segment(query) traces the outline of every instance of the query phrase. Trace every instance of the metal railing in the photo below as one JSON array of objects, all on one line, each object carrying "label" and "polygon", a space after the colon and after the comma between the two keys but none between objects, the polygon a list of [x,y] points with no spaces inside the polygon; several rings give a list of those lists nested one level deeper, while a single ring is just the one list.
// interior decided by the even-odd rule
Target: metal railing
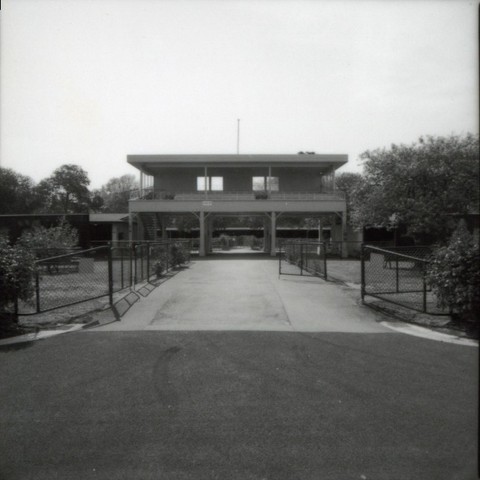
[{"label": "metal railing", "polygon": [[343,200],[346,195],[341,191],[323,192],[255,192],[251,191],[247,192],[227,192],[229,191],[221,192],[169,192],[162,190],[156,190],[152,188],[146,188],[130,191],[130,200],[152,200],[175,201],[206,201],[204,200],[237,201],[272,200],[281,201],[328,201]]},{"label": "metal railing", "polygon": [[113,303],[113,294],[128,288],[135,290],[136,283],[149,282],[166,274],[174,268],[190,263],[191,240],[172,240],[160,242],[124,242],[120,245],[106,245],[62,255],[39,259],[35,263],[33,298],[27,302],[17,302],[13,307],[17,315],[32,315],[108,296],[110,305]]},{"label": "metal railing", "polygon": [[447,314],[448,312],[438,306],[436,298],[426,279],[426,273],[431,252],[431,248],[421,246],[380,248],[365,244],[362,248],[361,265],[361,299],[365,302],[365,296],[369,296],[419,312],[433,314]]}]

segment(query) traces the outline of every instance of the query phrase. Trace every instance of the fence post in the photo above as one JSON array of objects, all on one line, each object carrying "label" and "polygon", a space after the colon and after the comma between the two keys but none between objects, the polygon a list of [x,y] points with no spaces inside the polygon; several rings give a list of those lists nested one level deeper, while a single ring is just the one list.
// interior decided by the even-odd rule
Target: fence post
[{"label": "fence post", "polygon": [[40,296],[39,277],[39,272],[37,267],[35,275],[35,282],[36,302],[36,312],[39,313],[40,313]]},{"label": "fence post", "polygon": [[365,246],[363,243],[361,246],[361,298],[362,304],[364,303],[365,291]]},{"label": "fence post", "polygon": [[121,282],[121,288],[123,291],[124,285],[124,274],[123,255],[123,248],[120,244],[119,251],[120,249],[120,258],[121,262],[120,264]]},{"label": "fence post", "polygon": [[133,254],[133,261],[134,265],[133,276],[133,286],[134,288],[137,283],[137,246],[136,244],[132,244]]},{"label": "fence post", "polygon": [[301,270],[300,274],[303,275],[303,245],[304,244],[300,243],[300,270]]},{"label": "fence post", "polygon": [[427,289],[425,271],[425,264],[422,264],[422,269],[423,289],[423,312],[426,313],[427,313]]},{"label": "fence post", "polygon": [[399,293],[399,267],[398,256],[395,257],[396,267],[396,293]]},{"label": "fence post", "polygon": [[147,283],[150,279],[150,244],[147,244],[147,279],[146,277]]},{"label": "fence post", "polygon": [[279,268],[278,273],[279,271],[279,278],[281,275],[281,269],[282,253],[282,242],[280,242],[279,247]]},{"label": "fence post", "polygon": [[112,249],[109,245],[108,248],[108,280],[109,298],[109,302],[112,307],[113,304],[113,275],[112,254]]},{"label": "fence post", "polygon": [[326,242],[324,242],[322,243],[323,251],[324,270],[324,279],[327,280],[327,257]]}]

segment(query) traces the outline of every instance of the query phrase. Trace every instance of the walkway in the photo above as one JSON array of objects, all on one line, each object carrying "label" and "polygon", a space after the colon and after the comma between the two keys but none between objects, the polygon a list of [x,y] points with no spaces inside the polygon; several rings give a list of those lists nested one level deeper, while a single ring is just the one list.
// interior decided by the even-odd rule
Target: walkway
[{"label": "walkway", "polygon": [[234,255],[222,255],[194,260],[187,269],[181,271],[131,308],[120,322],[110,324],[94,331],[150,330],[226,330],[283,331],[384,333],[391,331],[376,323],[375,312],[358,305],[358,292],[318,278],[308,277],[278,276],[278,260],[253,254],[248,256]]}]

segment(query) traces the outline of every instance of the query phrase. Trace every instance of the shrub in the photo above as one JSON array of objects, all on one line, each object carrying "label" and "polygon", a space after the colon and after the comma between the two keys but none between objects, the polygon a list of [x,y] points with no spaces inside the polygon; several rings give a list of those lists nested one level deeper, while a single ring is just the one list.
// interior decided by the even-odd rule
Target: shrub
[{"label": "shrub", "polygon": [[18,242],[19,245],[34,252],[37,258],[45,258],[65,254],[72,250],[78,243],[78,232],[67,221],[62,221],[58,226],[47,228],[42,226],[36,227],[32,230],[23,232]]},{"label": "shrub", "polygon": [[12,311],[15,304],[18,300],[29,301],[33,295],[34,289],[33,284],[33,280],[35,269],[35,259],[32,252],[20,245],[11,246],[5,237],[0,236],[0,318],[3,322],[10,316],[5,312]]},{"label": "shrub", "polygon": [[170,248],[170,262],[172,266],[179,266],[187,262],[187,253],[185,248],[184,245],[174,243]]},{"label": "shrub", "polygon": [[427,270],[427,279],[438,299],[438,305],[443,308],[448,308],[455,318],[462,321],[475,321],[480,314],[480,256],[478,248],[468,231],[464,222],[462,220],[453,234],[447,246],[437,248],[432,255],[430,264]]}]

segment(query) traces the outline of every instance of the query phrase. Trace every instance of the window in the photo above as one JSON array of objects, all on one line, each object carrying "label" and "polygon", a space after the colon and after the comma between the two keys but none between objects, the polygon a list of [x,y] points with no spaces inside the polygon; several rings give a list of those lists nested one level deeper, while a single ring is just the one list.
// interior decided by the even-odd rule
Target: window
[{"label": "window", "polygon": [[267,190],[272,191],[279,191],[279,178],[277,177],[267,177]]},{"label": "window", "polygon": [[252,185],[253,191],[263,191],[267,190],[272,191],[279,191],[279,177],[265,177],[253,177],[252,181]]},{"label": "window", "polygon": [[263,177],[253,177],[252,182],[253,191],[264,191],[265,189],[265,177],[261,176]]},{"label": "window", "polygon": [[[197,191],[205,191],[206,189],[205,182],[206,178],[203,176],[199,177],[197,177]],[[208,178],[207,176],[207,180],[208,182]]]},{"label": "window", "polygon": [[197,177],[197,191],[205,191],[206,189],[212,191],[223,191],[223,177],[206,177],[207,185],[205,185],[205,178],[205,176]]},{"label": "window", "polygon": [[210,190],[213,191],[223,191],[223,177],[211,177],[210,180]]}]

